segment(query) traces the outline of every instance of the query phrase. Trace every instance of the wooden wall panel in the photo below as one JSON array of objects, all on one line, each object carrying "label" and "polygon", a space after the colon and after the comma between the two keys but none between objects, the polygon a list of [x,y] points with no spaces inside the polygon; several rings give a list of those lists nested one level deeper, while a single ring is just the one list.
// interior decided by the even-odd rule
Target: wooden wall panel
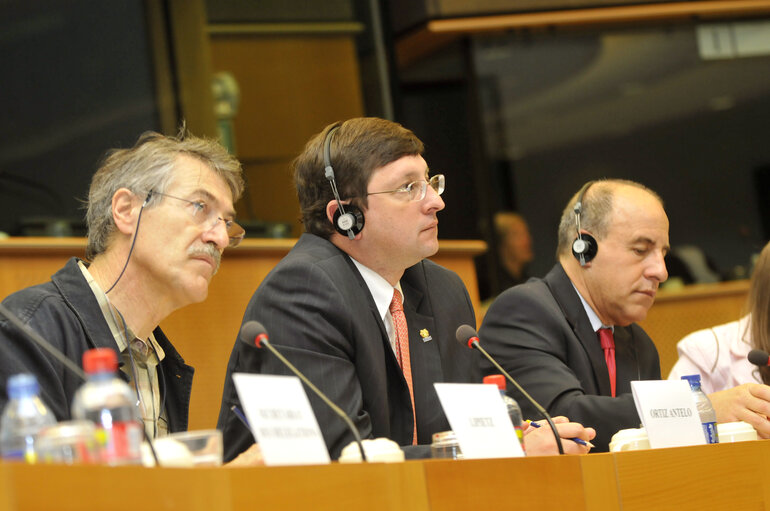
[{"label": "wooden wall panel", "polygon": [[748,292],[749,280],[713,284],[692,285],[676,291],[660,291],[646,319],[640,323],[655,343],[660,356],[662,377],[665,379],[678,358],[675,344],[689,333],[739,319]]},{"label": "wooden wall panel", "polygon": [[353,35],[307,35],[223,34],[217,33],[211,35],[211,49],[214,72],[225,71],[232,73],[238,82],[241,94],[240,109],[234,121],[237,155],[244,165],[251,192],[251,212],[243,200],[238,205],[239,217],[288,222],[293,226],[292,234],[298,236],[302,230],[298,220],[298,205],[289,168],[290,162],[303,148],[308,139],[329,123],[363,115],[363,102]]}]

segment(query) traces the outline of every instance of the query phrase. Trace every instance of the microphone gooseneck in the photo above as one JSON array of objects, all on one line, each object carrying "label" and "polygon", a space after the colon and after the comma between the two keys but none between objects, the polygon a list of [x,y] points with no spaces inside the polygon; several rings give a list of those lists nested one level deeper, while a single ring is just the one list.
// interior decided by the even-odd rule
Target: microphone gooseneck
[{"label": "microphone gooseneck", "polygon": [[283,356],[269,341],[266,330],[262,324],[256,321],[249,321],[243,325],[241,331],[240,340],[249,346],[258,348],[265,347],[272,353],[288,368],[343,420],[353,435],[360,451],[362,461],[366,462],[367,460],[359,432],[347,414],[335,404],[300,371]]},{"label": "microphone gooseneck", "polygon": [[0,302],[0,313],[21,332],[35,343],[46,351],[70,371],[83,381],[87,378],[83,370],[63,354],[55,347],[43,338],[36,332],[20,320],[4,305]]},{"label": "microphone gooseneck", "polygon": [[459,343],[478,350],[497,368],[536,409],[545,419],[548,423],[554,435],[559,454],[564,454],[563,446],[557,429],[550,416],[544,408],[521,387],[513,378],[480,344],[479,338],[475,329],[468,325],[461,325],[456,331],[456,338]]}]

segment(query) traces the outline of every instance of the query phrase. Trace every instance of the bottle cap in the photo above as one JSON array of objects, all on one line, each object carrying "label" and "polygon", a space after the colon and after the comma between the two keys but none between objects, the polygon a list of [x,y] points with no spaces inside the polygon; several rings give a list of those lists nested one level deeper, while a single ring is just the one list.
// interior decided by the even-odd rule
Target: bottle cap
[{"label": "bottle cap", "polygon": [[494,374],[483,377],[483,383],[488,384],[496,385],[500,390],[506,390],[506,380],[502,374]]},{"label": "bottle cap", "polygon": [[691,388],[699,388],[701,385],[701,378],[700,374],[695,374],[693,375],[685,375],[680,378],[683,380],[687,380]]},{"label": "bottle cap", "polygon": [[38,395],[39,391],[39,385],[35,376],[28,373],[24,373],[10,376],[7,383],[7,392],[10,399],[19,399]]},{"label": "bottle cap", "polygon": [[108,348],[96,348],[86,351],[83,355],[83,368],[86,373],[91,374],[102,372],[107,372],[114,373],[117,369],[118,365],[116,352],[112,349]]}]

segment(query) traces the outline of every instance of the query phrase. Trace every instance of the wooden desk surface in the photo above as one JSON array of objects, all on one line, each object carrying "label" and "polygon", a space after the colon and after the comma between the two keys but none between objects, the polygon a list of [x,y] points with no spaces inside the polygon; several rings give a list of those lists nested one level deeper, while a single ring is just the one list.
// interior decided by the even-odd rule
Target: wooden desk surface
[{"label": "wooden desk surface", "polygon": [[176,469],[128,467],[33,465],[0,463],[0,511],[108,509],[132,511],[148,507],[169,510],[307,510],[440,511],[490,509],[559,509],[601,511],[670,510],[682,511],[716,509],[760,510],[770,508],[770,481],[764,470],[770,460],[770,442],[764,441],[747,442],[587,455],[454,461],[450,460],[421,460],[390,464],[376,463],[348,465],[336,463],[320,466]]}]

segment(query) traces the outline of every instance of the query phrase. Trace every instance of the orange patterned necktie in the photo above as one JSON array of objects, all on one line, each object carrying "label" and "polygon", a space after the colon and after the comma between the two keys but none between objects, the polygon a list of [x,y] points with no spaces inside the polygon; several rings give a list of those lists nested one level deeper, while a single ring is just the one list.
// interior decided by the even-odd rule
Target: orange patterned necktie
[{"label": "orange patterned necktie", "polygon": [[416,414],[414,400],[414,395],[410,359],[408,330],[403,308],[401,293],[395,288],[393,296],[389,309],[392,316],[396,337],[396,353],[399,365],[401,368],[409,390],[412,406],[414,423],[412,444],[416,445],[417,441]]},{"label": "orange patterned necktie", "polygon": [[605,360],[607,364],[611,387],[611,393],[612,397],[616,397],[616,375],[615,352],[615,346],[613,333],[610,328],[599,328],[598,333],[600,342],[605,355]]}]

